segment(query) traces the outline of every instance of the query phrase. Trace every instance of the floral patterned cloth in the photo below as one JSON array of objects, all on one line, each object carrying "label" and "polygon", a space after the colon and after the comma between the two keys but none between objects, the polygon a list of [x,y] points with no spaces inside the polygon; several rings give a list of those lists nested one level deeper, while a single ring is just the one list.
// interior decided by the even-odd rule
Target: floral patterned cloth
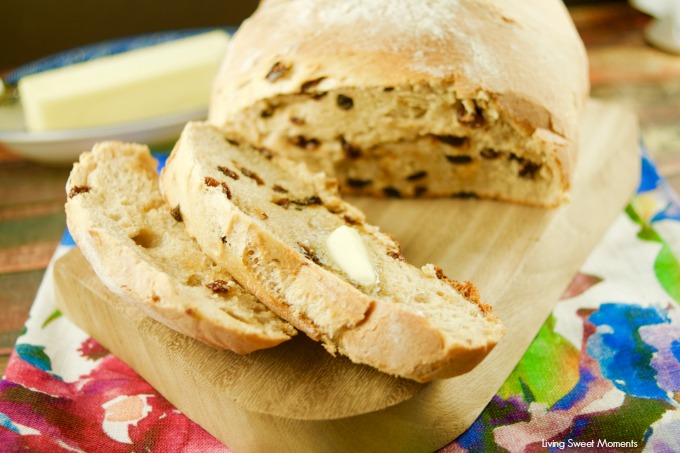
[{"label": "floral patterned cloth", "polygon": [[[680,203],[643,151],[643,174],[639,191],[589,257],[513,372],[472,426],[441,452],[490,451],[532,452],[537,451],[625,451],[680,452],[680,233]],[[51,295],[51,268],[47,271],[23,333],[17,343],[0,386],[0,452],[31,450],[35,451],[116,452],[141,451],[226,452],[231,451],[183,415],[132,370],[73,325],[55,309]],[[67,234],[54,257],[60,256],[74,244]]]}]

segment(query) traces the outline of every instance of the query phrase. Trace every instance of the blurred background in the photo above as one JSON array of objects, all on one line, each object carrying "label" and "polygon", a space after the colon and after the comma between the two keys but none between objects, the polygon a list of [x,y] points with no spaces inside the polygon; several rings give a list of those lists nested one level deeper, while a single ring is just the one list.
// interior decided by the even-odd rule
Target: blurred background
[{"label": "blurred background", "polygon": [[252,13],[257,6],[258,0],[193,0],[189,1],[159,0],[0,0],[0,71],[9,69],[59,51],[100,41],[152,32],[202,27],[236,26]]},{"label": "blurred background", "polygon": [[[199,27],[226,26],[236,26],[252,13],[257,6],[258,0],[194,0],[190,1],[162,0],[1,0],[0,5],[0,72],[56,52],[99,41],[145,33]],[[566,0],[567,5],[598,3],[593,0]]]}]

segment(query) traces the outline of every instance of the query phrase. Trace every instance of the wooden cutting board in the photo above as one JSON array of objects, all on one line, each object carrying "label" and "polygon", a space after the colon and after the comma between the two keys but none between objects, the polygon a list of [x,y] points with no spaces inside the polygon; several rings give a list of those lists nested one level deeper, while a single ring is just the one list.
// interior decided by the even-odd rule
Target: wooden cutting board
[{"label": "wooden cutting board", "polygon": [[549,210],[482,200],[351,200],[366,212],[369,220],[397,236],[409,261],[419,266],[429,261],[441,265],[448,276],[475,281],[484,300],[493,305],[507,327],[507,335],[482,364],[466,375],[423,385],[390,377],[365,366],[356,365],[341,357],[333,358],[318,345],[302,335],[278,347],[244,356],[214,349],[176,333],[148,318],[104,287],[77,248],[55,263],[55,295],[58,306],[69,318],[133,368],[185,414],[237,452],[302,452],[345,451],[426,452],[442,447],[468,428],[512,371],[585,258],[623,208],[639,182],[638,124],[632,112],[591,100],[583,120],[580,157],[576,170],[571,202],[559,209]]}]

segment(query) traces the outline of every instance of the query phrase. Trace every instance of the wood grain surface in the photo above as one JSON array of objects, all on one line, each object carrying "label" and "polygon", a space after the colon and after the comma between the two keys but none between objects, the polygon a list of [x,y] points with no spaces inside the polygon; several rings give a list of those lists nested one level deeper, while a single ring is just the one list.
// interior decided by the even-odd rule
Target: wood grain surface
[{"label": "wood grain surface", "polygon": [[570,203],[552,210],[481,200],[356,200],[371,222],[396,235],[408,260],[417,265],[432,262],[441,265],[449,276],[475,281],[484,300],[492,305],[507,327],[507,334],[481,365],[465,375],[420,386],[326,354],[320,345],[301,337],[279,347],[243,356],[210,348],[160,325],[103,287],[77,249],[55,263],[55,300],[63,313],[134,369],[185,414],[237,452],[363,451],[388,452],[428,452],[444,446],[469,427],[511,372],[582,263],[628,201],[638,184],[639,166],[637,119],[629,110],[594,101],[589,104],[582,123],[581,146]]},{"label": "wood grain surface", "polygon": [[[676,192],[680,191],[680,57],[669,55],[646,44],[641,31],[650,21],[649,17],[634,10],[624,2],[571,7],[570,11],[587,47],[591,68],[591,81],[593,97],[622,103],[633,109],[639,115],[642,135],[661,172],[667,179]],[[15,341],[22,328],[48,261],[65,228],[63,205],[65,198],[64,189],[69,169],[49,168],[23,160],[0,147],[0,309],[4,315],[0,317],[0,373],[4,373],[6,363]]]}]

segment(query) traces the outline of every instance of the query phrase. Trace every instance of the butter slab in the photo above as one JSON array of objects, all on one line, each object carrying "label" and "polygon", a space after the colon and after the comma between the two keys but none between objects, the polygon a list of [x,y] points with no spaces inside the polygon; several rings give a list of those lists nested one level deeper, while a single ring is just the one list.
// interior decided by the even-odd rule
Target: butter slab
[{"label": "butter slab", "polygon": [[23,77],[18,84],[20,98],[24,108],[26,128],[32,132],[90,127],[137,121],[175,113],[207,108],[213,80],[226,50],[229,38],[227,32],[217,30],[209,32],[35,74]]}]

